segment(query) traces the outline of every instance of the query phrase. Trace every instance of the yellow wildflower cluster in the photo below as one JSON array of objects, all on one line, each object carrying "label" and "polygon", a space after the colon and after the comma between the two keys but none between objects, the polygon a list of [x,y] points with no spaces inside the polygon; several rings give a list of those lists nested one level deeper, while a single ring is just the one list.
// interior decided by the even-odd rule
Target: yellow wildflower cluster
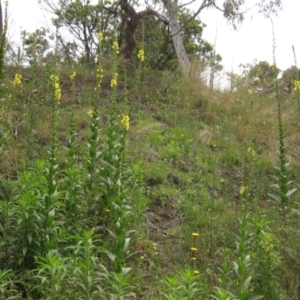
[{"label": "yellow wildflower cluster", "polygon": [[255,157],[256,153],[255,149],[254,149],[251,147],[250,146],[247,150],[248,154],[253,157]]},{"label": "yellow wildflower cluster", "polygon": [[117,72],[115,73],[114,73],[112,77],[110,86],[113,88],[117,86],[117,82],[118,74]]},{"label": "yellow wildflower cluster", "polygon": [[140,51],[139,49],[138,56],[139,60],[142,62],[144,62],[145,58],[145,54],[143,49],[141,49]]},{"label": "yellow wildflower cluster", "polygon": [[130,119],[128,115],[122,115],[122,119],[121,122],[125,130],[128,131],[130,124]]},{"label": "yellow wildflower cluster", "polygon": [[89,117],[93,117],[93,110],[91,109],[87,111],[87,113]]},{"label": "yellow wildflower cluster", "polygon": [[114,41],[112,47],[115,53],[118,54],[119,54],[119,46],[117,41]]},{"label": "yellow wildflower cluster", "polygon": [[102,82],[103,76],[103,72],[104,72],[102,67],[99,65],[97,68],[96,73],[97,83],[97,87],[100,88]]},{"label": "yellow wildflower cluster", "polygon": [[76,76],[76,72],[74,71],[70,76],[71,80],[75,80],[74,79]]},{"label": "yellow wildflower cluster", "polygon": [[20,86],[22,83],[22,75],[20,74],[15,74],[15,76],[13,82],[12,82],[14,86]]},{"label": "yellow wildflower cluster", "polygon": [[50,79],[52,83],[53,89],[54,87],[55,96],[55,100],[56,100],[58,104],[60,104],[61,96],[61,91],[59,83],[59,76],[57,75],[52,75],[51,74]]},{"label": "yellow wildflower cluster", "polygon": [[239,191],[240,195],[243,195],[245,193],[246,187],[245,186],[241,186],[240,189],[240,193]]},{"label": "yellow wildflower cluster", "polygon": [[97,37],[99,40],[103,40],[104,39],[104,35],[103,32],[99,32],[97,35]]},{"label": "yellow wildflower cluster", "polygon": [[293,80],[294,87],[294,91],[299,91],[300,89],[300,80]]},{"label": "yellow wildflower cluster", "polygon": [[248,89],[248,94],[252,95],[253,94],[253,90],[252,89]]}]

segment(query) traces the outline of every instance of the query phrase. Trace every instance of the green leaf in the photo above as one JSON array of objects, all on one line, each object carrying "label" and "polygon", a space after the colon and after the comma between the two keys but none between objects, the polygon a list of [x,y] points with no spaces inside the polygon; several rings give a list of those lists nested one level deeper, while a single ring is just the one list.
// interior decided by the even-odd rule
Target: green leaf
[{"label": "green leaf", "polygon": [[279,203],[281,203],[281,199],[278,195],[270,193],[268,193],[269,196]]},{"label": "green leaf", "polygon": [[55,214],[55,208],[51,210],[48,214],[49,217],[53,217]]},{"label": "green leaf", "polygon": [[133,269],[131,268],[122,268],[122,274],[125,276]]},{"label": "green leaf", "polygon": [[31,235],[27,235],[27,238],[30,245],[32,242],[32,236]]},{"label": "green leaf", "polygon": [[286,197],[290,197],[297,189],[298,188],[295,188],[290,190],[286,193]]},{"label": "green leaf", "polygon": [[252,277],[253,276],[250,276],[244,281],[243,286],[244,289],[248,289],[250,285]]}]

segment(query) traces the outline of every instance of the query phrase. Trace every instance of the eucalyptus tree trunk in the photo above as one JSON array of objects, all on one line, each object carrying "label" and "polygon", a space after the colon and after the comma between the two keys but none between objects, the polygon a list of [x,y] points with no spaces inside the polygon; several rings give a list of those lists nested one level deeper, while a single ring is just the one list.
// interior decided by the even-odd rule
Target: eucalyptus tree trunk
[{"label": "eucalyptus tree trunk", "polygon": [[178,16],[179,7],[178,6],[178,0],[162,0],[163,3],[168,13],[170,30],[171,31],[172,39],[174,46],[177,58],[182,71],[185,76],[188,77],[190,73],[191,64],[187,54],[184,46],[179,23]]},{"label": "eucalyptus tree trunk", "polygon": [[0,38],[2,36],[3,30],[3,17],[2,8],[2,4],[1,0],[0,1]]}]

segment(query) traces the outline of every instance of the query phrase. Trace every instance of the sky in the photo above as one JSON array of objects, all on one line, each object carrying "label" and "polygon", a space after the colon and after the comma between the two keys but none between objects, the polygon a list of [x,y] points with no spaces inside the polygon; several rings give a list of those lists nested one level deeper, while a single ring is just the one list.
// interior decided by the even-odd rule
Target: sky
[{"label": "sky", "polygon": [[[222,13],[213,9],[202,11],[199,18],[208,26],[204,29],[203,37],[216,47],[216,52],[222,56],[224,68],[227,72],[232,72],[239,73],[239,64],[253,63],[255,60],[260,61],[267,61],[273,64],[273,39],[272,28],[270,19],[267,19],[251,10],[245,15],[245,19],[238,29],[234,30],[223,17]],[[300,40],[297,28],[300,28],[300,20],[299,16],[300,6],[300,0],[282,0],[283,4],[283,10],[279,12],[278,17],[274,17],[273,20],[275,31],[276,59],[276,63],[280,70],[285,70],[294,64],[294,57],[291,46],[295,46],[296,56],[300,57]],[[45,11],[41,10],[38,4],[38,0],[9,0],[9,36],[19,44],[20,40],[19,36],[20,30],[32,31],[43,26],[46,27],[51,25],[50,17]],[[246,0],[250,5],[254,0]],[[202,4],[202,0],[196,1]]]}]

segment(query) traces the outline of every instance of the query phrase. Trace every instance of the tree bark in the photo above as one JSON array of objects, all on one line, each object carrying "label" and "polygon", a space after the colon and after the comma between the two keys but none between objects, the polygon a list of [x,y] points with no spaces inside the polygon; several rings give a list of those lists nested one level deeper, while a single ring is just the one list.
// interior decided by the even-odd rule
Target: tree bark
[{"label": "tree bark", "polygon": [[121,8],[125,15],[125,21],[124,19],[125,26],[123,40],[123,45],[121,51],[127,70],[131,73],[135,70],[134,62],[132,58],[132,54],[136,47],[135,33],[137,29],[141,19],[148,15],[155,15],[161,22],[168,23],[168,20],[162,15],[155,11],[151,9],[147,9],[137,13],[132,4],[129,4],[127,0],[120,0],[120,4]]},{"label": "tree bark", "polygon": [[178,10],[179,12],[178,0],[162,0],[163,3],[168,13],[169,19],[169,24],[171,32],[173,42],[177,58],[181,69],[185,77],[189,77],[190,73],[191,64],[187,54],[184,46],[180,28],[180,26],[178,18]]},{"label": "tree bark", "polygon": [[2,8],[2,4],[1,0],[0,1],[0,38],[2,36],[3,32],[3,15]]},{"label": "tree bark", "polygon": [[122,9],[126,15],[125,27],[124,34],[124,44],[122,48],[122,53],[124,58],[129,60],[132,56],[133,51],[136,47],[135,32],[139,24],[140,18],[139,14],[138,14],[132,6],[125,0],[120,0],[120,4]]}]

